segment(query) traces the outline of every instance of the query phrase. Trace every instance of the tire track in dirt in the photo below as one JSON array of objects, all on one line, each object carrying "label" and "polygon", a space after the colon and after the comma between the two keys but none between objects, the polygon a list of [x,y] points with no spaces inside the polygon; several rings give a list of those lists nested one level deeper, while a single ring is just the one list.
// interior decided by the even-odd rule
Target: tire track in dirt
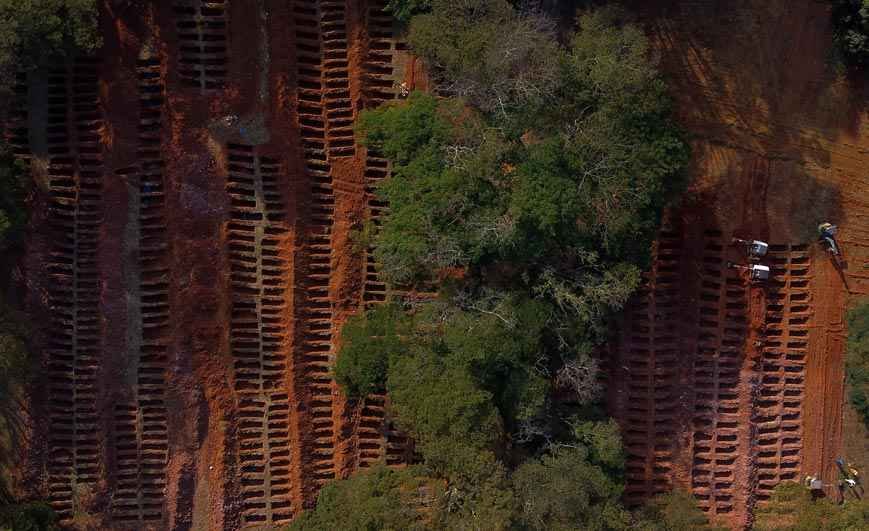
[{"label": "tire track in dirt", "polygon": [[[805,401],[801,407],[804,425],[803,456],[803,473],[820,475],[825,484],[835,484],[839,474],[835,462],[842,447],[842,405],[844,401],[844,311],[846,306],[840,273],[827,254],[820,249],[815,249],[811,281],[812,318],[809,325],[810,332],[806,346],[805,361]],[[838,494],[833,487],[825,492],[834,500],[838,499]]]}]

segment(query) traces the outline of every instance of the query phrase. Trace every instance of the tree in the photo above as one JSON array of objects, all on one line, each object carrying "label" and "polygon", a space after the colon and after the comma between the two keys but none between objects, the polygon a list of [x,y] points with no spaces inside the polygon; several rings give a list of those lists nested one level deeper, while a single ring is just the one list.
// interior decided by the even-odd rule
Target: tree
[{"label": "tree", "polygon": [[318,502],[315,509],[302,513],[288,528],[293,531],[321,531],[342,530],[355,531],[406,530],[427,528],[426,522],[432,515],[427,515],[426,500],[438,498],[442,487],[440,483],[424,476],[421,468],[413,467],[402,470],[391,469],[381,465],[357,474],[346,480],[332,482],[323,487],[318,496]]},{"label": "tree", "polygon": [[848,326],[848,337],[846,361],[846,379],[848,384],[851,402],[869,428],[869,301],[864,301],[849,312],[847,320]]},{"label": "tree", "polygon": [[0,528],[15,531],[51,531],[58,529],[57,524],[57,516],[54,512],[47,504],[39,502],[33,502],[31,503],[25,503],[6,505],[0,509]]},{"label": "tree", "polygon": [[723,531],[727,528],[721,528],[710,525],[706,516],[698,507],[694,498],[688,491],[676,490],[669,493],[656,496],[647,502],[636,514],[637,528],[644,531]]},{"label": "tree", "polygon": [[582,446],[586,451],[590,462],[616,473],[621,473],[624,467],[625,459],[620,432],[618,425],[612,418],[605,421],[599,420],[577,420],[572,424],[573,434],[577,444]]},{"label": "tree", "polygon": [[41,65],[49,58],[63,56],[70,51],[90,52],[101,45],[101,38],[97,29],[98,12],[96,0],[0,0],[0,80],[0,90],[8,89],[8,80],[13,78],[16,68],[27,69]]},{"label": "tree", "polygon": [[630,522],[630,515],[620,504],[619,500],[623,487],[602,469],[591,462],[587,450],[583,447],[569,448],[565,447],[523,464],[517,469],[513,476],[514,487],[522,506],[520,520],[528,529],[551,530],[594,530],[627,529]]},{"label": "tree", "polygon": [[506,468],[490,450],[475,450],[456,441],[441,440],[436,444],[442,447],[435,454],[449,457],[448,461],[456,467],[455,472],[450,476],[444,494],[438,501],[432,529],[479,530],[503,530],[512,529],[517,507],[517,500],[508,477]]},{"label": "tree", "polygon": [[[11,461],[16,454],[14,446],[23,438],[23,426],[21,396],[23,388],[29,377],[29,361],[26,345],[26,329],[21,318],[12,306],[8,304],[5,295],[6,281],[0,284],[0,358],[0,522],[8,522],[16,529],[40,529],[46,513],[36,504],[21,504],[12,496],[3,470],[16,464]],[[21,239],[21,234],[26,217],[23,202],[23,167],[15,161],[5,145],[0,144],[0,251],[14,254]],[[33,527],[27,527],[28,522],[35,522]]]},{"label": "tree", "polygon": [[363,144],[375,148],[394,162],[392,178],[386,180],[377,188],[377,195],[390,204],[390,212],[376,236],[375,255],[381,264],[384,277],[393,284],[403,284],[431,276],[433,270],[461,266],[480,261],[492,248],[493,234],[484,228],[495,226],[504,209],[496,187],[504,180],[501,168],[506,148],[496,131],[486,127],[477,115],[463,107],[459,100],[440,101],[429,95],[414,92],[405,104],[385,106],[375,111],[363,113],[357,126]]},{"label": "tree", "polygon": [[[569,361],[606,337],[605,319],[624,304],[638,284],[663,207],[680,191],[689,151],[670,115],[670,104],[641,30],[622,22],[620,12],[608,9],[584,15],[570,50],[553,50],[560,63],[552,97],[543,102],[530,97],[499,110],[485,110],[467,100],[439,99],[416,93],[407,101],[365,112],[358,126],[361,141],[394,161],[392,177],[382,182],[376,193],[390,205],[390,211],[376,235],[375,252],[387,281],[399,285],[436,277],[439,270],[462,268],[469,280],[530,291],[534,297],[553,302],[562,314],[551,326],[569,353],[562,358]],[[504,13],[498,3],[468,0],[448,8],[435,4],[431,20],[457,9],[471,20],[519,16]],[[430,54],[462,67],[464,59],[432,40]]]},{"label": "tree", "polygon": [[407,349],[400,338],[401,334],[409,333],[410,320],[405,315],[402,308],[396,304],[380,305],[368,312],[350,318],[341,331],[342,349],[335,365],[335,378],[350,398],[361,398],[373,392],[385,390],[389,358],[400,356]]},{"label": "tree", "polygon": [[396,19],[400,21],[406,22],[414,15],[429,10],[431,7],[431,0],[390,0],[386,8],[391,11]]},{"label": "tree", "polygon": [[0,139],[0,247],[4,248],[17,242],[24,224],[26,216],[23,202],[24,198],[24,183],[26,176],[23,163],[15,160],[8,146]]},{"label": "tree", "polygon": [[433,73],[445,89],[484,111],[505,114],[516,106],[532,101],[541,101],[550,94],[558,74],[558,50],[552,21],[538,13],[519,15],[506,0],[432,0],[432,12],[412,18],[408,39],[415,52],[425,59]]},{"label": "tree", "polygon": [[869,62],[869,0],[831,0],[832,5],[833,43],[845,63],[857,67],[865,67]]}]

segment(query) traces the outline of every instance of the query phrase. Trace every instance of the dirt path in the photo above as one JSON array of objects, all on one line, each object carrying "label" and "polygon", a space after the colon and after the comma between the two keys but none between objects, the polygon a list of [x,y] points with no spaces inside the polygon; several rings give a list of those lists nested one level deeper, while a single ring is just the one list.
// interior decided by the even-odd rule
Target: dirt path
[{"label": "dirt path", "polygon": [[[838,474],[834,459],[841,456],[842,440],[842,410],[844,387],[844,344],[845,340],[844,319],[846,301],[842,278],[839,270],[825,253],[818,253],[814,262],[813,289],[813,306],[814,315],[806,362],[805,404],[803,409],[804,423],[803,472],[811,474],[818,474],[833,483]],[[836,500],[837,494],[835,488],[829,488],[827,494]]]}]

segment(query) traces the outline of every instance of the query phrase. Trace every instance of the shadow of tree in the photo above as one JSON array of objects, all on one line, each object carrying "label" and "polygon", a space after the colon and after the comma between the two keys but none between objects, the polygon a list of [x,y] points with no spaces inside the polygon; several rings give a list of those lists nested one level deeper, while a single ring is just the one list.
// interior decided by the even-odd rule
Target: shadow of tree
[{"label": "shadow of tree", "polygon": [[0,301],[0,505],[12,503],[15,499],[10,472],[19,464],[20,450],[27,434],[26,425],[26,405],[22,397],[24,392],[28,374],[27,368],[29,361],[26,353],[23,328],[20,324],[20,317],[7,307],[4,301]]},{"label": "shadow of tree", "polygon": [[650,35],[661,55],[663,69],[667,74],[684,123],[689,130],[700,138],[714,139],[773,157],[812,162],[825,166],[831,161],[827,145],[843,133],[856,134],[865,111],[864,86],[847,77],[832,61],[829,7],[819,2],[774,0],[737,0],[684,2],[671,0],[666,2],[638,3],[636,7],[646,15]]}]

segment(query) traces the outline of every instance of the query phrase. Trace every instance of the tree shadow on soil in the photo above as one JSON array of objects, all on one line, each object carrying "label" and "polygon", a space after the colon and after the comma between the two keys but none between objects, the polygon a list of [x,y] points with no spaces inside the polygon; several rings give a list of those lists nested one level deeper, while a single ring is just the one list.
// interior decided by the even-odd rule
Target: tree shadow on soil
[{"label": "tree shadow on soil", "polygon": [[850,78],[834,64],[828,6],[808,0],[727,0],[715,2],[683,2],[671,1],[637,3],[637,8],[645,13],[650,35],[662,57],[662,65],[686,126],[699,137],[716,139],[773,157],[813,162],[826,167],[830,161],[830,152],[825,146],[843,134],[856,135],[865,112],[866,84]]}]

